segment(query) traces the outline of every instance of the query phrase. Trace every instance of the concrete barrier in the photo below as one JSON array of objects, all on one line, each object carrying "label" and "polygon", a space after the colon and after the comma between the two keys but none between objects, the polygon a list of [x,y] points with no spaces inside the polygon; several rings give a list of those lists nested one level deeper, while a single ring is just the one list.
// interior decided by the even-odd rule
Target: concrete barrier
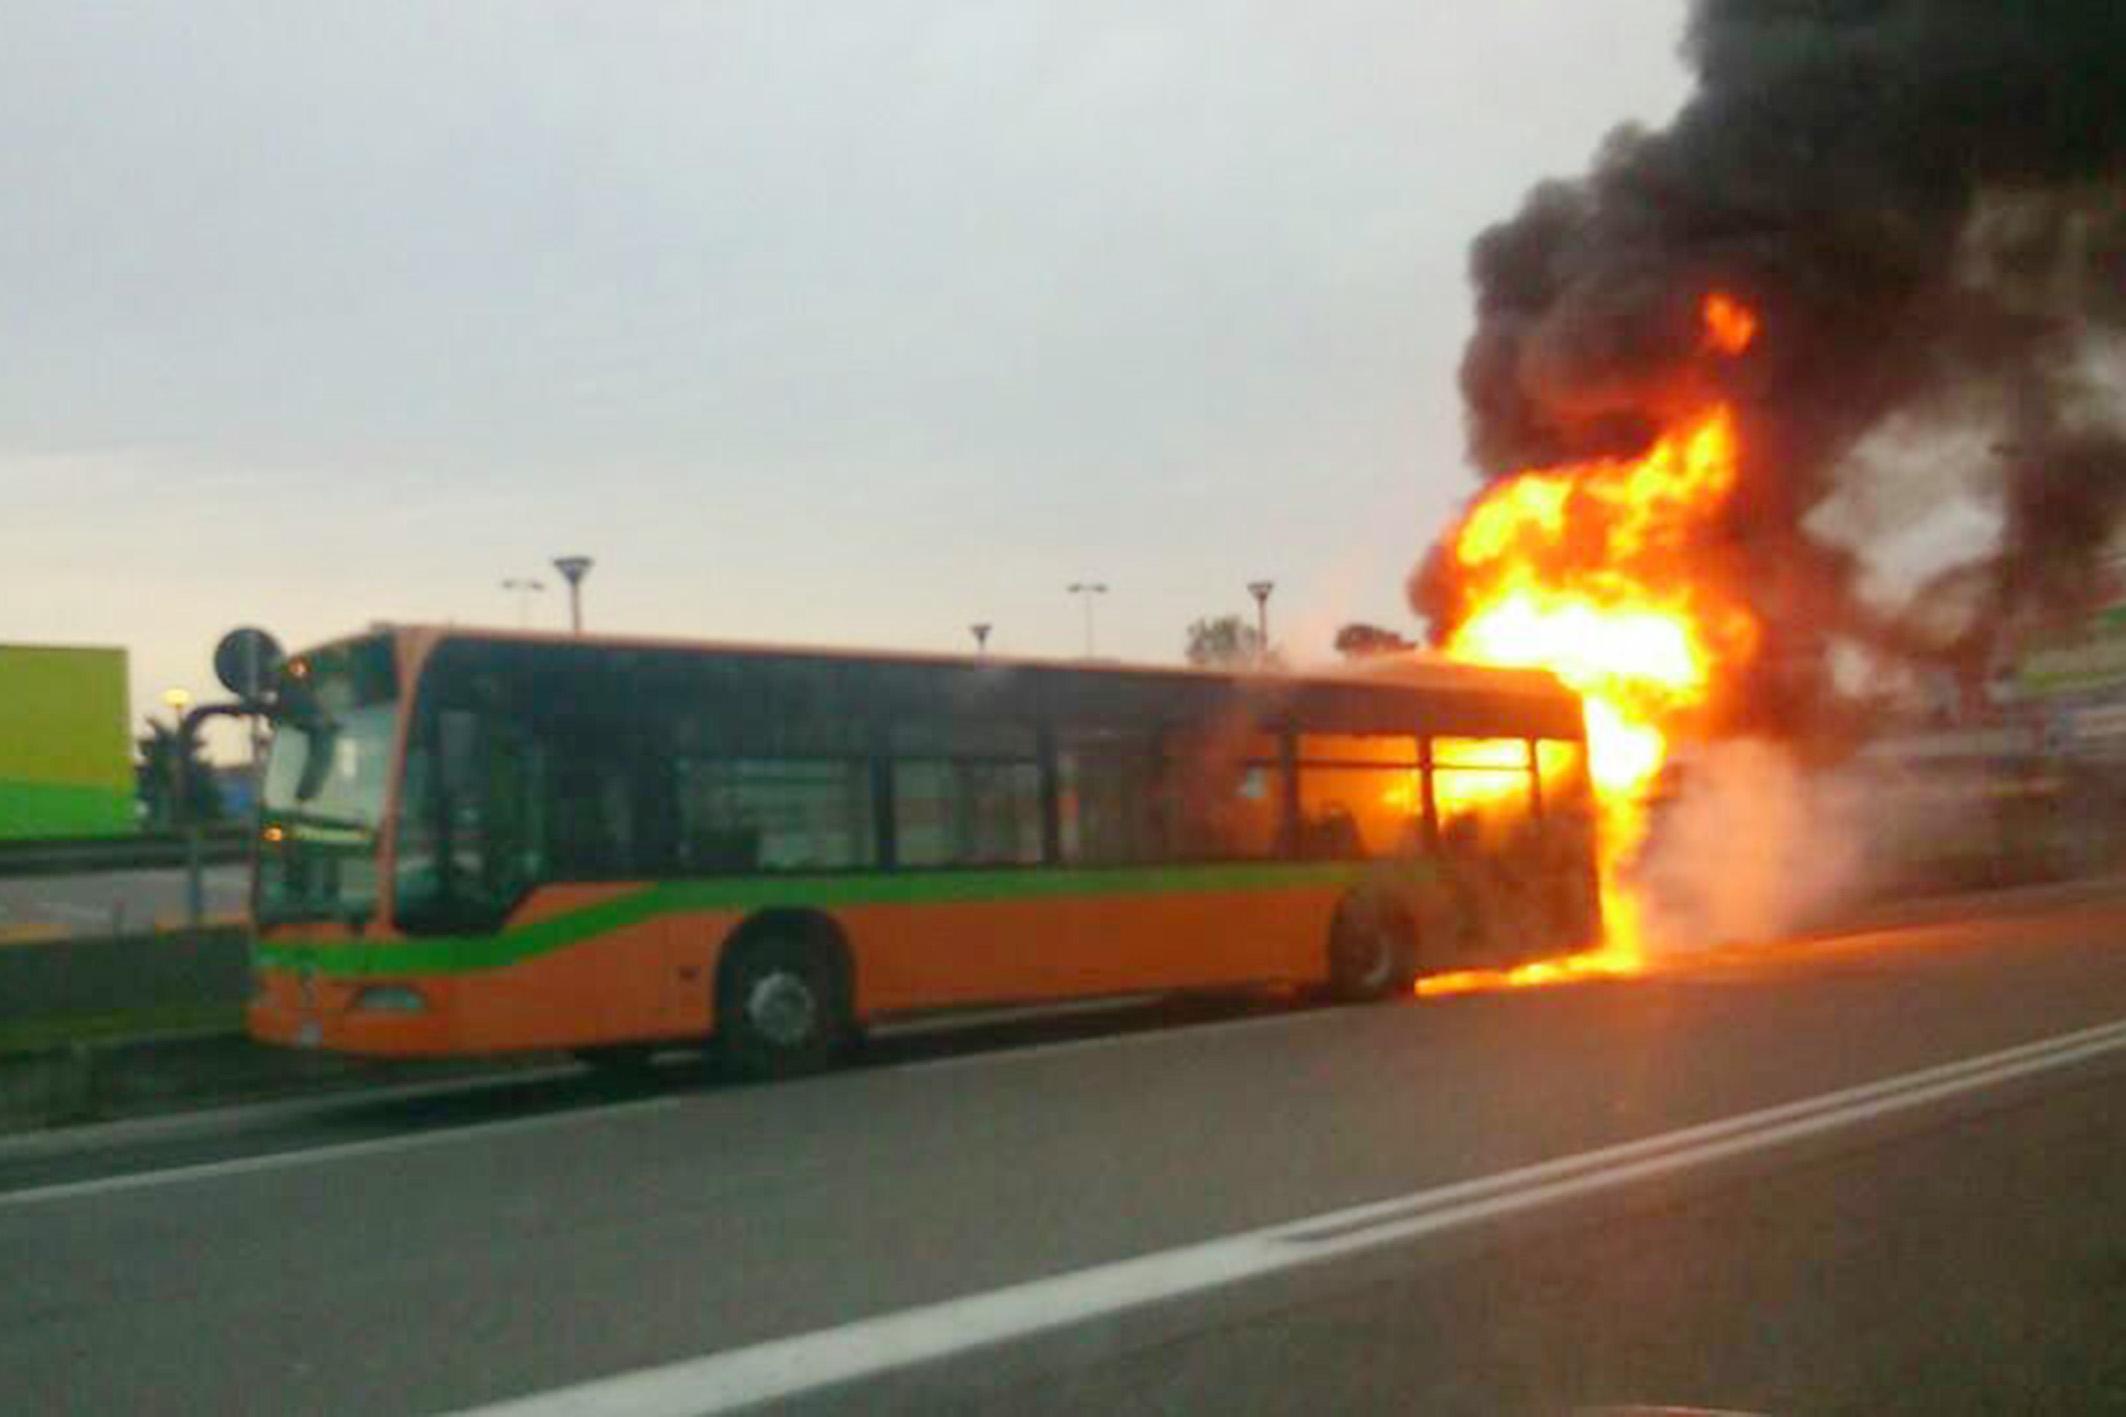
[{"label": "concrete barrier", "polygon": [[242,925],[119,936],[58,938],[0,947],[0,1132],[175,1111],[218,1104],[549,1067],[561,1060],[553,1055],[464,1060],[389,1062],[257,1046],[236,1030],[235,1021],[249,990],[250,934]]},{"label": "concrete barrier", "polygon": [[241,926],[224,926],[102,937],[70,936],[0,947],[0,1028],[54,1017],[100,1015],[185,1006],[242,1005],[249,991],[249,935]]},{"label": "concrete barrier", "polygon": [[72,1042],[42,1049],[0,1053],[0,1134],[95,1121],[164,1115],[202,1108],[275,1099],[319,1097],[408,1084],[511,1074],[554,1067],[567,1061],[555,1054],[526,1055],[500,1059],[388,1062],[260,1046],[239,1034],[224,1032]]}]

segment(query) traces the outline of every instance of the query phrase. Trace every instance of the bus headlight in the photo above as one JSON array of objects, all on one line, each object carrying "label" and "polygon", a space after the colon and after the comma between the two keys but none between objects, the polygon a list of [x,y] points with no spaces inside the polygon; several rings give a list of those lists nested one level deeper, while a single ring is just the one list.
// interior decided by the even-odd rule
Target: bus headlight
[{"label": "bus headlight", "polygon": [[353,1002],[354,1010],[380,1013],[413,1014],[424,1012],[426,1007],[425,999],[417,989],[403,985],[373,985],[360,988]]}]

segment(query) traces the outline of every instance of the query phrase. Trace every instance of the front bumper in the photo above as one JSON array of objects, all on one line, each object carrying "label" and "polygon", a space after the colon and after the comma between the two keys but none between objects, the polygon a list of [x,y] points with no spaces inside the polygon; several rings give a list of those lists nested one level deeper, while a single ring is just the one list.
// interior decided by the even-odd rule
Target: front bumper
[{"label": "front bumper", "polygon": [[441,1056],[466,1051],[453,1022],[452,980],[430,977],[345,979],[326,976],[308,966],[255,966],[253,973],[253,993],[246,1011],[247,1032],[255,1040],[272,1045],[378,1057]]}]

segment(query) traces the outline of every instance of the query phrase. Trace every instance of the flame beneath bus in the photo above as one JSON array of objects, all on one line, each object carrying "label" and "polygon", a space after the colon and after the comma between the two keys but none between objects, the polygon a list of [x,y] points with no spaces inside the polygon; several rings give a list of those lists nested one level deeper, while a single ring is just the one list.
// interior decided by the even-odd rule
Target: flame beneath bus
[{"label": "flame beneath bus", "polygon": [[[1641,455],[1525,471],[1493,485],[1467,512],[1447,543],[1463,613],[1442,646],[1450,657],[1484,664],[1548,669],[1585,698],[1590,774],[1597,804],[1604,938],[1585,953],[1506,970],[1429,976],[1416,986],[1426,996],[1638,972],[1646,963],[1640,911],[1625,872],[1644,840],[1650,794],[1675,740],[1702,725],[1723,684],[1755,654],[1760,633],[1754,616],[1693,559],[1737,483],[1740,449],[1734,414],[1725,403],[1709,398],[1675,423]],[[1714,294],[1702,306],[1707,351],[1728,358],[1746,351],[1758,328],[1755,313],[1729,296]]]}]

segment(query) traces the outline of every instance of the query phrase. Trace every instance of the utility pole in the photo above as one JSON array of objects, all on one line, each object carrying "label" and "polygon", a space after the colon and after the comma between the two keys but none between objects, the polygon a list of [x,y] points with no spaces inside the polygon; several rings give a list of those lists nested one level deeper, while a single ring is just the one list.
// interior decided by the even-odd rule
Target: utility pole
[{"label": "utility pole", "polygon": [[1080,597],[1084,607],[1085,641],[1084,658],[1093,659],[1095,651],[1094,614],[1095,597],[1105,595],[1109,588],[1104,582],[1080,581],[1067,586],[1067,593]]},{"label": "utility pole", "polygon": [[520,629],[528,625],[530,595],[543,592],[546,587],[543,581],[533,578],[512,578],[504,578],[500,583],[501,588],[516,595]]},{"label": "utility pole", "polygon": [[186,916],[188,927],[197,930],[204,920],[203,864],[200,837],[201,825],[194,817],[188,800],[194,788],[190,774],[190,757],[195,738],[195,721],[189,711],[193,698],[185,689],[173,688],[166,691],[162,699],[171,711],[173,728],[169,739],[171,795],[168,827],[181,838],[185,848]]},{"label": "utility pole", "polygon": [[582,555],[568,555],[555,558],[552,564],[567,582],[570,598],[570,615],[572,632],[581,635],[583,629],[580,588],[582,582],[593,566],[593,558]]},{"label": "utility pole", "polygon": [[992,629],[991,622],[978,622],[970,625],[969,629],[976,643],[978,657],[986,657],[986,648],[988,639]]},{"label": "utility pole", "polygon": [[1266,663],[1269,651],[1267,605],[1275,584],[1273,580],[1263,579],[1249,582],[1247,588],[1257,605],[1258,613],[1258,636],[1257,659],[1258,664]]}]

